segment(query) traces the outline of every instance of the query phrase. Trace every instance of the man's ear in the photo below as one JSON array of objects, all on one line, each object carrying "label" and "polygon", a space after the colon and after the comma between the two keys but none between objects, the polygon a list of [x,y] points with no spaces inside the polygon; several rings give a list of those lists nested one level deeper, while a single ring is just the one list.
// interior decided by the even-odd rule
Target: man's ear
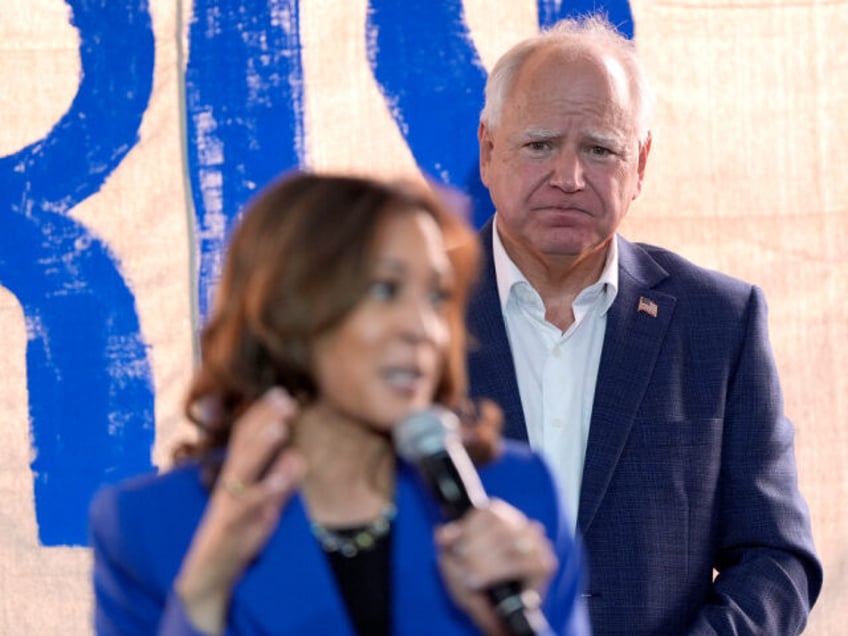
[{"label": "man's ear", "polygon": [[637,170],[638,178],[637,187],[633,197],[635,199],[641,191],[643,181],[647,162],[650,151],[652,139],[651,133],[649,131],[644,142],[640,143]]},{"label": "man's ear", "polygon": [[487,179],[488,167],[490,164],[493,147],[493,143],[491,138],[491,134],[485,124],[481,121],[478,128],[479,156],[479,168],[481,180],[484,184],[488,186],[488,177]]}]

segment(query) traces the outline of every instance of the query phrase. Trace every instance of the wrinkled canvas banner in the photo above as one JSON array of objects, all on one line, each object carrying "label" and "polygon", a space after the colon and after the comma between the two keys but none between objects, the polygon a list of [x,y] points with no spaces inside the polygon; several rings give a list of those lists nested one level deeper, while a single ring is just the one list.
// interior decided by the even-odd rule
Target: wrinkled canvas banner
[{"label": "wrinkled canvas banner", "polygon": [[[85,515],[92,492],[103,483],[168,466],[171,446],[188,431],[180,405],[196,356],[196,336],[217,280],[221,250],[243,203],[278,172],[298,166],[388,176],[426,175],[466,192],[477,224],[492,211],[477,174],[476,124],[487,70],[510,44],[565,15],[586,11],[595,3],[542,0],[247,0],[237,3],[214,0],[3,0],[0,8],[0,304],[0,634],[83,634],[91,632],[90,560]],[[843,360],[848,359],[848,182],[841,174],[848,161],[848,50],[841,43],[848,26],[848,4],[828,1],[641,0],[606,3],[611,19],[635,39],[654,83],[659,105],[645,187],[624,224],[626,237],[667,246],[702,264],[759,284],[769,299],[771,335],[785,390],[787,413],[794,422],[801,486],[811,508],[815,536],[825,569],[825,586],[806,633],[823,636],[843,633],[848,585],[848,378]]]}]

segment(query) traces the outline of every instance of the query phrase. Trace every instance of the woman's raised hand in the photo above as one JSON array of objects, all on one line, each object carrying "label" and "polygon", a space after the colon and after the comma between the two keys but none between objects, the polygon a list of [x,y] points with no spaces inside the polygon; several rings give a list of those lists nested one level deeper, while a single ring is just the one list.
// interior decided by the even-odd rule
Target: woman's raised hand
[{"label": "woman's raised hand", "polygon": [[282,510],[305,473],[303,458],[287,445],[291,435],[290,425],[296,413],[295,401],[281,388],[272,388],[253,404],[234,424],[225,459],[204,516],[193,538],[191,546],[175,583],[176,590],[193,625],[206,633],[219,634],[223,630],[233,585],[253,558],[261,551],[276,526]]}]

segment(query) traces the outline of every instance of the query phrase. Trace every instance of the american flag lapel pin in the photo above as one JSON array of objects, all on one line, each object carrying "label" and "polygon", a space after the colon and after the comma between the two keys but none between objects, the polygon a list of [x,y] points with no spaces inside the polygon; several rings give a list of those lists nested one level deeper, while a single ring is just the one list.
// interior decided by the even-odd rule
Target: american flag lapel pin
[{"label": "american flag lapel pin", "polygon": [[639,312],[643,312],[649,315],[654,318],[656,318],[658,314],[658,307],[656,303],[650,299],[640,296],[639,298],[637,310]]}]

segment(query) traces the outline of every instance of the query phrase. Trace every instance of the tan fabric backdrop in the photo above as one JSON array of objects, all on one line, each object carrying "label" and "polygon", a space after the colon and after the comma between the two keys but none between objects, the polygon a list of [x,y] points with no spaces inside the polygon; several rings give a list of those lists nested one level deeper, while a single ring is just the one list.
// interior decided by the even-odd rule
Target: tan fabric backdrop
[{"label": "tan fabric backdrop", "polygon": [[[631,1],[637,41],[658,93],[658,113],[645,191],[624,224],[628,238],[663,244],[699,262],[762,285],[769,299],[772,338],[786,393],[786,410],[795,423],[801,485],[810,505],[817,545],[825,567],[825,586],[806,633],[821,636],[843,634],[848,617],[848,371],[843,361],[848,357],[848,179],[841,178],[848,160],[848,52],[848,3],[825,1]],[[121,272],[135,291],[143,336],[150,348],[155,389],[156,440],[152,460],[164,465],[175,438],[185,433],[179,405],[193,362],[191,213],[184,159],[181,82],[187,1],[150,0],[156,43],[154,89],[141,126],[141,139],[99,192],[72,211],[72,216],[94,230],[120,258]],[[90,632],[90,554],[85,548],[39,546],[34,513],[26,367],[27,328],[18,300],[7,290],[0,288],[0,634],[84,634]],[[300,20],[307,91],[308,161],[314,167],[393,174],[416,172],[415,164],[376,87],[366,61],[364,30],[366,0],[310,0],[301,2]],[[0,156],[10,154],[44,136],[69,107],[79,81],[78,39],[62,0],[3,0],[0,13]],[[536,29],[536,2],[529,0],[465,0],[466,19],[487,68],[506,47]]]}]

